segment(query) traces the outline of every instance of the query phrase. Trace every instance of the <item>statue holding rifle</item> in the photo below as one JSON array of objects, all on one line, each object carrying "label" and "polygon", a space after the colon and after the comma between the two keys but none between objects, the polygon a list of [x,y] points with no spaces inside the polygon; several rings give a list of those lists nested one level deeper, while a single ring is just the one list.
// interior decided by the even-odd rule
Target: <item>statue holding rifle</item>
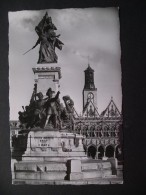
[{"label": "statue holding rifle", "polygon": [[57,63],[58,58],[55,52],[55,50],[56,46],[58,49],[62,50],[62,46],[65,45],[58,39],[60,35],[56,35],[55,30],[57,30],[56,26],[52,23],[52,20],[50,16],[49,18],[47,12],[40,22],[35,28],[35,30],[39,37],[36,43],[31,49],[24,53],[25,54],[36,47],[39,43],[40,45],[39,55],[38,64],[49,63]]}]

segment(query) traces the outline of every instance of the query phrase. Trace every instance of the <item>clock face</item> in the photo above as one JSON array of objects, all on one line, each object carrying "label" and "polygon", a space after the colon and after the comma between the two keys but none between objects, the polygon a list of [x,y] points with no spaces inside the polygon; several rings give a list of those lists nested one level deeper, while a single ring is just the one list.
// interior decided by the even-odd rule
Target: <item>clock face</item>
[{"label": "clock face", "polygon": [[92,92],[89,92],[87,98],[88,101],[92,101],[93,103],[94,95]]}]

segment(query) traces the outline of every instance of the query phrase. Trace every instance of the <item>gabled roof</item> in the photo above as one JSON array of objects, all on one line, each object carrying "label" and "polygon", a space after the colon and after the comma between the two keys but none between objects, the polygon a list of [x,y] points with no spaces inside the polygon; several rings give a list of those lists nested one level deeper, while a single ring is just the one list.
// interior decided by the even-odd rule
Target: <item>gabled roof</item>
[{"label": "gabled roof", "polygon": [[[93,117],[95,117],[95,116],[98,117],[100,116],[98,112],[97,108],[91,100],[89,101],[88,101],[83,109],[83,113],[82,116],[85,117],[85,115],[90,108],[90,105],[92,105],[94,109],[94,115]],[[87,117],[87,116],[86,115],[86,117]],[[88,117],[89,117],[89,116],[88,115]]]},{"label": "gabled roof", "polygon": [[121,114],[119,110],[113,100],[113,98],[111,98],[110,102],[107,107],[100,115],[100,117],[101,117],[104,118],[102,117],[111,118],[116,118],[121,117]]},{"label": "gabled roof", "polygon": [[80,117],[79,116],[77,112],[73,106],[73,112],[74,110],[73,116],[76,118]]}]

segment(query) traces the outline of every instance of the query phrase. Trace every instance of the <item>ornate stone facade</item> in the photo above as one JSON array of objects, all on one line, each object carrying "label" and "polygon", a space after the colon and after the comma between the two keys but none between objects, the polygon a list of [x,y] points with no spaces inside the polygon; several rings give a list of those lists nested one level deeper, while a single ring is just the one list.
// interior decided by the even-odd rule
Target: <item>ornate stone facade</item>
[{"label": "ornate stone facade", "polygon": [[122,125],[122,118],[121,114],[115,104],[113,100],[112,98],[109,104],[105,110],[97,117],[82,117],[84,116],[75,119],[75,122],[73,130],[76,134],[77,133],[81,134],[85,136],[85,138],[84,142],[85,148],[88,154],[88,156],[90,156],[93,158],[114,157],[116,157],[120,159],[121,157],[120,152],[121,154],[122,131],[121,133]]},{"label": "ornate stone facade", "polygon": [[111,99],[108,106],[106,108],[101,114],[98,113],[97,102],[97,88],[95,87],[94,80],[94,71],[90,66],[88,63],[88,68],[84,71],[85,73],[85,84],[83,90],[83,109],[82,116],[80,117],[75,117],[75,121],[74,126],[72,129],[75,133],[77,133],[81,134],[85,136],[84,145],[89,157],[96,158],[116,157],[120,159],[122,158],[121,152],[122,134],[121,130],[122,128],[122,117],[120,112],[114,102],[112,97]]}]

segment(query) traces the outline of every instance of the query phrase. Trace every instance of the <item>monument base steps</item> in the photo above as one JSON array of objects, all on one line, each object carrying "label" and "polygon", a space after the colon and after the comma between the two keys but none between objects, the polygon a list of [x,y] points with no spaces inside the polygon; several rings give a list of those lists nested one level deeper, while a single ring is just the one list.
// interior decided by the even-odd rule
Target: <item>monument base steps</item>
[{"label": "monument base steps", "polygon": [[16,172],[15,177],[16,179],[25,180],[64,180],[66,175],[66,172],[62,171],[58,172],[60,173],[56,172],[43,172],[39,171],[41,172]]},{"label": "monument base steps", "polygon": [[33,161],[35,162],[29,161],[25,161],[14,163],[14,170],[13,179],[28,180],[72,180],[70,181],[77,180],[81,180],[90,179],[101,178],[112,177],[112,171],[110,162],[101,162],[97,160],[90,161],[86,161],[86,164],[84,161],[72,159],[72,160],[67,161],[67,163],[63,162],[39,162]]},{"label": "monument base steps", "polygon": [[122,177],[123,175],[123,166],[121,165],[117,167],[117,176]]},{"label": "monument base steps", "polygon": [[51,180],[53,181],[49,180],[23,180],[17,179],[13,180],[13,184],[16,185],[25,185],[23,184],[32,185],[88,185],[86,184],[91,185],[95,185],[100,184],[98,185],[113,184],[123,184],[123,182],[122,178],[117,178],[118,177],[114,178],[101,178],[81,180],[74,180],[70,181],[64,180]]},{"label": "monument base steps", "polygon": [[[28,137],[27,144],[27,148],[25,152],[22,156],[22,161],[13,161],[11,165],[12,167],[12,174],[13,184],[23,183],[26,184],[53,184],[57,185],[62,184],[93,184],[101,181],[109,183],[110,179],[115,179],[113,176],[113,171],[116,167],[116,163],[115,159],[104,160],[100,160],[88,159],[84,151],[82,140],[82,136],[77,134],[48,130],[44,129],[44,130],[35,128],[30,131]],[[116,178],[120,179],[121,175]],[[79,144],[75,145],[76,141]],[[119,168],[119,176],[120,174],[120,170]]]}]

